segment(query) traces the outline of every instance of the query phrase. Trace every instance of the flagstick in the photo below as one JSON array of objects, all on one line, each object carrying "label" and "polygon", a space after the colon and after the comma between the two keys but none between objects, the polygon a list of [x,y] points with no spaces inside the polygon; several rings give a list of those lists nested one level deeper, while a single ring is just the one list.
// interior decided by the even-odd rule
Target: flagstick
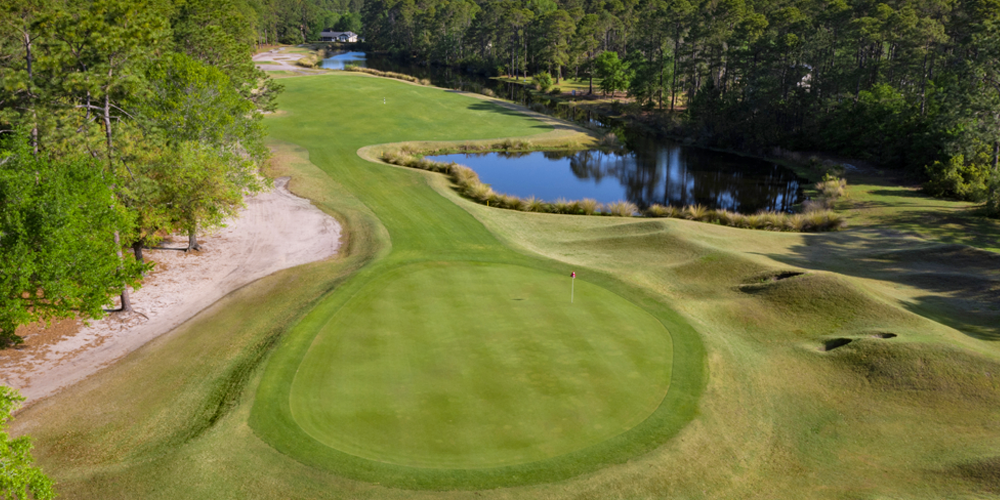
[{"label": "flagstick", "polygon": [[571,281],[571,305],[574,301],[575,283],[575,276]]}]

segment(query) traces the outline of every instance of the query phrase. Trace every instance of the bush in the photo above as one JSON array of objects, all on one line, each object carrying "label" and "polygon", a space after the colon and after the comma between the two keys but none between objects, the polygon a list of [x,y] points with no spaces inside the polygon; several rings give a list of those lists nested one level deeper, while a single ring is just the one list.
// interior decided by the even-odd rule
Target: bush
[{"label": "bush", "polygon": [[823,180],[817,183],[814,187],[821,193],[821,197],[832,200],[835,200],[846,195],[846,188],[847,184],[845,179],[841,179],[828,173],[824,175]]},{"label": "bush", "polygon": [[559,87],[553,87],[548,93],[552,95],[560,95],[562,92],[561,88]]},{"label": "bush", "polygon": [[989,217],[996,218],[1000,218],[1000,173],[996,173],[991,181],[987,195],[986,202],[986,212]]},{"label": "bush", "polygon": [[951,197],[974,202],[982,201],[987,197],[990,167],[988,163],[989,159],[983,155],[978,155],[975,161],[966,161],[965,156],[960,154],[949,159],[947,163],[937,161],[925,168],[930,180],[924,184],[925,191],[932,196],[941,197]]},{"label": "bush", "polygon": [[552,87],[553,81],[551,75],[547,72],[536,73],[532,78],[534,83],[537,89],[541,91],[546,92]]}]

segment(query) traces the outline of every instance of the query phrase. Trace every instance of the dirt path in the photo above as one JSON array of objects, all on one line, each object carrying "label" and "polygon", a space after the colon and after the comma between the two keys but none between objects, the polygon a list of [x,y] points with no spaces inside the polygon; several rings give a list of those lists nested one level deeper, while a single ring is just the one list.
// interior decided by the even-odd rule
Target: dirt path
[{"label": "dirt path", "polygon": [[150,250],[145,256],[158,264],[141,289],[132,294],[135,313],[127,315],[112,315],[87,327],[76,327],[71,320],[49,329],[58,333],[41,331],[27,337],[25,348],[0,352],[0,384],[16,387],[31,401],[48,396],[88,376],[158,336],[168,332],[235,289],[280,270],[331,257],[338,252],[341,230],[336,220],[287,190],[288,177],[275,180],[275,189],[250,199],[240,217],[215,234],[199,240],[204,251],[190,254],[174,250]]}]

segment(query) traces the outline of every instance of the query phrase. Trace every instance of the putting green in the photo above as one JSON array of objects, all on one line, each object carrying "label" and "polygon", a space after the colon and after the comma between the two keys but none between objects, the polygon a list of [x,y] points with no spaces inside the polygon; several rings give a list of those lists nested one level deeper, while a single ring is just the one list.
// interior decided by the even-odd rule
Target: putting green
[{"label": "putting green", "polygon": [[672,339],[662,324],[642,308],[602,287],[577,279],[574,303],[570,303],[570,277],[514,265],[465,262],[432,262],[406,265],[387,271],[362,288],[321,328],[298,367],[288,401],[294,421],[314,439],[331,448],[364,459],[409,467],[473,469],[513,465],[543,460],[592,446],[635,427],[660,407],[671,380]]}]

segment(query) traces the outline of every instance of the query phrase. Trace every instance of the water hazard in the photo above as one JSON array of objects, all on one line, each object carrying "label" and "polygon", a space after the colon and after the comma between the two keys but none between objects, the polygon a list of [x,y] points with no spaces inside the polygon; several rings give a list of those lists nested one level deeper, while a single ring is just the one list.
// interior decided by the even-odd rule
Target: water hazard
[{"label": "water hazard", "polygon": [[350,65],[362,66],[366,66],[366,54],[363,52],[347,51],[345,52],[338,52],[331,56],[324,59],[322,63],[322,68],[326,69],[341,70]]},{"label": "water hazard", "polygon": [[475,155],[458,154],[432,157],[439,161],[452,161],[472,167],[495,191],[525,197],[533,196],[546,201],[592,198],[604,203],[627,200],[643,208],[655,203],[678,206],[697,204],[745,213],[767,210],[786,212],[801,201],[803,181],[788,169],[776,164],[757,159],[684,145],[634,129],[626,123],[598,115],[582,107],[564,106],[546,96],[528,93],[523,86],[465,73],[453,68],[402,63],[383,55],[360,52],[341,52],[323,61],[323,68],[342,69],[347,65],[358,64],[385,71],[393,71],[429,79],[434,85],[476,92],[488,89],[495,95],[588,127],[614,132],[624,143],[624,149],[614,153],[595,150],[572,152],[536,152],[528,154],[491,153]]},{"label": "water hazard", "polygon": [[681,206],[697,204],[744,213],[766,210],[788,212],[801,198],[800,180],[783,167],[759,160],[679,145],[665,141],[651,141],[647,144],[633,145],[627,152],[611,153],[596,150],[573,152],[534,152],[526,154],[489,153],[485,154],[458,154],[434,156],[434,160],[464,164],[474,169],[484,183],[490,184],[495,191],[525,197],[532,196],[550,202],[561,198],[569,200],[591,198],[603,203],[628,200],[643,208],[653,204]]}]

